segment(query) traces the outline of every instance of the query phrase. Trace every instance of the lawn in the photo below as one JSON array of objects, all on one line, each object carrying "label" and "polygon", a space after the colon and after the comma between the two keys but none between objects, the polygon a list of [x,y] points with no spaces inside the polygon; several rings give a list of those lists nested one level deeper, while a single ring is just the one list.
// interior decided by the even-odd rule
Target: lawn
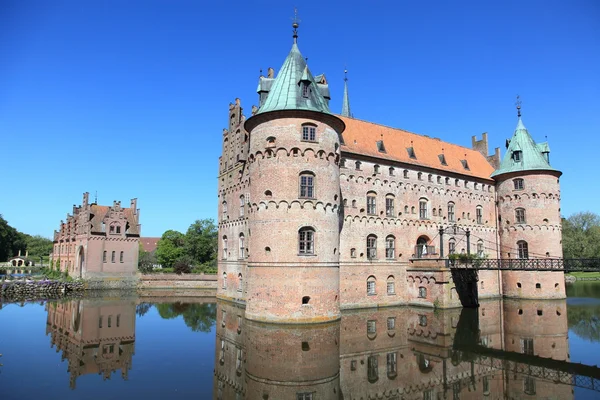
[{"label": "lawn", "polygon": [[573,276],[577,278],[596,278],[600,279],[600,272],[574,272],[566,274]]}]

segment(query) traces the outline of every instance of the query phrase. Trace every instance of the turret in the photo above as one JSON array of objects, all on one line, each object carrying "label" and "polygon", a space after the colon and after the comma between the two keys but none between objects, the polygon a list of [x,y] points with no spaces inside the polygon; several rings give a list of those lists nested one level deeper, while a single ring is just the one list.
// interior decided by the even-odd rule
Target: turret
[{"label": "turret", "polygon": [[[518,103],[518,123],[512,138],[507,141],[507,151],[499,167],[491,176],[497,181],[498,219],[498,229],[500,237],[500,253],[502,259],[541,259],[562,258],[559,178],[562,173],[549,165],[549,148],[547,143],[536,144],[522,122],[519,101]],[[505,271],[503,275],[503,288],[505,296],[527,298],[565,298],[564,275],[558,272],[517,272]]]},{"label": "turret", "polygon": [[[250,137],[248,164],[250,192],[248,271],[246,318],[271,322],[302,323],[339,319],[339,236],[340,224],[339,169],[340,149],[339,136],[345,128],[344,123],[331,113],[322,89],[316,81],[298,47],[295,21],[293,46],[278,74],[269,85],[269,90],[256,113],[244,123]],[[260,82],[259,93],[267,87]]]}]

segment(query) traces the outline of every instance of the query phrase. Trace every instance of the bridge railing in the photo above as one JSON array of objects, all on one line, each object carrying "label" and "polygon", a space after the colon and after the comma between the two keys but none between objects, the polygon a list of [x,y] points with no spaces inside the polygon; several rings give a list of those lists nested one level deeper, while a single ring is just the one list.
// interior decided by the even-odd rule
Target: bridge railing
[{"label": "bridge railing", "polygon": [[585,272],[595,272],[600,271],[600,258],[584,259],[541,258],[523,259],[495,259],[473,258],[465,257],[461,259],[446,259],[446,267],[456,269],[497,270],[539,271]]}]

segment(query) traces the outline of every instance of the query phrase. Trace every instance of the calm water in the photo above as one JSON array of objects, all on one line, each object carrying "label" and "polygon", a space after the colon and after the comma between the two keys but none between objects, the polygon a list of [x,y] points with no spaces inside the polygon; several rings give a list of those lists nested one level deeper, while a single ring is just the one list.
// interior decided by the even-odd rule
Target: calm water
[{"label": "calm water", "polygon": [[485,301],[478,310],[435,311],[408,307],[346,312],[338,323],[310,327],[272,326],[245,321],[242,308],[210,298],[182,298],[156,299],[119,297],[19,304],[3,304],[0,313],[0,399],[120,399],[125,398],[164,399],[281,399],[304,400],[380,398],[385,399],[585,399],[600,398],[599,380],[594,381],[599,391],[586,389],[592,382],[586,375],[598,375],[597,369],[578,370],[578,376],[566,372],[575,363],[600,365],[600,283],[580,283],[568,288],[568,301]]}]

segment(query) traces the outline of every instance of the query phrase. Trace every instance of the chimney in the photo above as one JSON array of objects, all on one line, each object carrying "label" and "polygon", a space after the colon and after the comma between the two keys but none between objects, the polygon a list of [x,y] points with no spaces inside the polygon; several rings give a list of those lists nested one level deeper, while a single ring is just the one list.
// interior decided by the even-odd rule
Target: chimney
[{"label": "chimney", "polygon": [[88,205],[89,196],[89,192],[85,192],[83,195],[83,200],[82,205],[83,207],[87,207]]},{"label": "chimney", "polygon": [[131,198],[131,203],[130,208],[134,211],[132,212],[136,213],[137,205],[137,198],[133,198],[132,200]]},{"label": "chimney", "polygon": [[274,69],[270,67],[269,66],[267,74],[267,78],[273,79],[274,77]]}]

